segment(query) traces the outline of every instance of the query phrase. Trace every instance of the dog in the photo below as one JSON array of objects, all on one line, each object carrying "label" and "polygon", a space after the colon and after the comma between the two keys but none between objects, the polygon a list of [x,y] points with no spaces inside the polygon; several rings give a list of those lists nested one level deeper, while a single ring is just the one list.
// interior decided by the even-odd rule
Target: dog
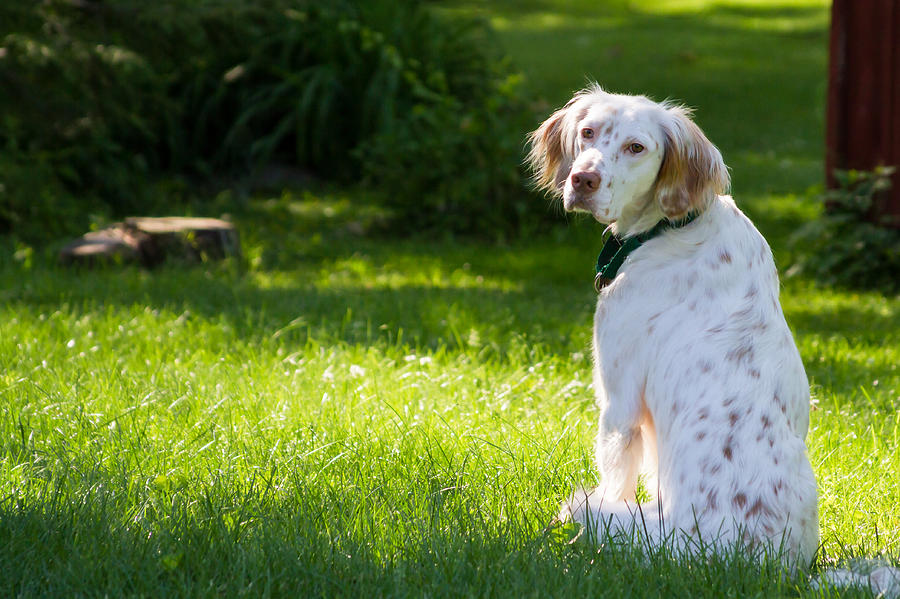
[{"label": "dog", "polygon": [[[765,239],[727,194],[731,179],[721,154],[692,120],[690,110],[669,102],[656,103],[645,97],[608,93],[596,85],[579,92],[531,133],[528,159],[536,186],[562,199],[565,210],[588,212],[612,233],[599,259],[593,336],[594,388],[600,418],[595,450],[600,482],[595,489],[575,491],[561,506],[559,519],[577,521],[593,537],[622,534],[656,547],[671,542],[682,551],[738,546],[753,551],[770,551],[791,568],[808,566],[818,549],[817,489],[805,442],[809,424],[810,390],[801,358],[779,303],[779,282],[772,253]],[[641,472],[652,501],[636,503],[636,489]]]}]

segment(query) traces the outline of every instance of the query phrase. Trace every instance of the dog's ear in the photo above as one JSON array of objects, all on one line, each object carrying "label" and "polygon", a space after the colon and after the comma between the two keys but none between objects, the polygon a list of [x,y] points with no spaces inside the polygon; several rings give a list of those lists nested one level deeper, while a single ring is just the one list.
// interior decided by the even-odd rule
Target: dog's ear
[{"label": "dog's ear", "polygon": [[562,108],[556,111],[535,130],[529,136],[530,151],[527,157],[527,162],[532,172],[532,178],[537,188],[553,195],[562,195],[562,184],[567,178],[573,159],[573,150],[568,147],[574,144],[569,131],[573,107],[578,99],[577,95]]},{"label": "dog's ear", "polygon": [[656,198],[664,215],[671,219],[681,218],[692,212],[702,212],[717,195],[727,193],[730,183],[730,177],[720,152],[707,138],[697,125],[691,120],[689,111],[679,105],[667,108],[668,118],[662,124],[664,139],[664,156],[657,178],[655,189]]}]

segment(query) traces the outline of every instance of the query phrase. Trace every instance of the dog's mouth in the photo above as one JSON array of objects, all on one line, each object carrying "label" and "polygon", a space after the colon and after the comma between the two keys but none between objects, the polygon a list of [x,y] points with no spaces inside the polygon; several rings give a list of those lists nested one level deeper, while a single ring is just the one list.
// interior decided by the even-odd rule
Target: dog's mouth
[{"label": "dog's mouth", "polygon": [[598,199],[596,193],[580,193],[577,191],[568,189],[564,191],[563,200],[563,207],[568,212],[585,212],[590,214],[597,220],[604,223],[608,217],[608,208],[604,206],[604,202]]},{"label": "dog's mouth", "polygon": [[570,212],[577,211],[586,211],[591,212],[591,204],[590,199],[593,194],[583,194],[572,191],[565,194],[563,199],[563,203],[565,210]]}]

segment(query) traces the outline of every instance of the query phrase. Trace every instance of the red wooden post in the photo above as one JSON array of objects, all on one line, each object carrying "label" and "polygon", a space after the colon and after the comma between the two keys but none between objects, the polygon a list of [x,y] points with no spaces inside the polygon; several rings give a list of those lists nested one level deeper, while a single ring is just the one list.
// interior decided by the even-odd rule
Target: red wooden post
[{"label": "red wooden post", "polygon": [[[852,169],[869,171],[880,165],[900,167],[900,0],[833,0],[832,9],[826,143],[826,176],[828,187],[835,188],[834,169]],[[873,217],[891,214],[894,225],[900,227],[900,168],[892,177],[893,188],[877,200]]]}]

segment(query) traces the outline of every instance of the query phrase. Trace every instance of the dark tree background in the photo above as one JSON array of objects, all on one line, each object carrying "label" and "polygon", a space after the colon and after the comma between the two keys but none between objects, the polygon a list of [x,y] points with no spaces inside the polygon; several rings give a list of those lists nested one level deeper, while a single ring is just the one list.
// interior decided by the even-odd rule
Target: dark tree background
[{"label": "dark tree background", "polygon": [[[878,166],[900,166],[900,0],[833,0],[830,52],[831,53],[828,94],[826,167],[828,187],[837,187],[834,169],[871,170]],[[895,171],[890,190],[881,193],[874,203],[872,220],[900,228],[900,174]]]}]

